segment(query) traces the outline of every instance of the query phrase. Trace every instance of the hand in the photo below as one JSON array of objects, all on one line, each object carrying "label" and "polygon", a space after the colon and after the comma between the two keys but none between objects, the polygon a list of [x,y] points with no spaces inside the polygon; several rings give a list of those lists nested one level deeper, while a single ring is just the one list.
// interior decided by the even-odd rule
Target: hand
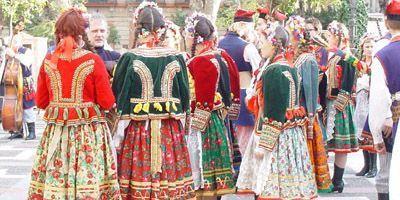
[{"label": "hand", "polygon": [[386,148],[384,143],[377,143],[379,144],[375,144],[374,147],[377,152],[377,153],[381,154],[385,154],[386,152]]},{"label": "hand", "polygon": [[392,127],[390,126],[384,126],[383,128],[383,132],[382,130],[384,138],[389,138],[391,135],[392,131]]},{"label": "hand", "polygon": [[388,118],[384,123],[382,130],[384,138],[389,138],[392,133],[393,122],[392,118]]},{"label": "hand", "polygon": [[265,150],[257,147],[255,150],[255,155],[256,159],[260,160],[263,159],[263,158],[265,154]]},{"label": "hand", "polygon": [[16,54],[14,50],[10,48],[7,48],[6,50],[6,54],[7,56],[12,58],[15,57],[15,53]]}]

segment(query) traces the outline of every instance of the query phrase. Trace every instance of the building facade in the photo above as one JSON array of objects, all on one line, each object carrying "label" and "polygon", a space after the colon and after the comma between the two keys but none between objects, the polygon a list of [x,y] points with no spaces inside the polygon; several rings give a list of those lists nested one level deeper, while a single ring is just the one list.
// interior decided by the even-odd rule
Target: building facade
[{"label": "building facade", "polygon": [[[126,49],[130,48],[130,42],[129,37],[131,33],[132,25],[132,19],[135,8],[139,5],[142,0],[89,0],[86,4],[89,13],[93,13],[98,12],[104,15],[107,19],[109,26],[115,26],[118,31],[120,38],[120,45],[116,48],[122,48]],[[186,13],[190,12],[190,0],[156,0],[159,6],[163,9],[163,13],[170,19],[172,19],[177,16],[177,11]]]}]

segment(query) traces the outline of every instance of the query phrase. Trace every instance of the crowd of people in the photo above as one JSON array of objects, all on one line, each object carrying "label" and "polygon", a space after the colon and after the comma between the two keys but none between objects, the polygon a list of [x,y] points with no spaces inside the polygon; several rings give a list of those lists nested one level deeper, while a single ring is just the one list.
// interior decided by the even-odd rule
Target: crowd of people
[{"label": "crowd of people", "polygon": [[[352,54],[349,31],[344,24],[333,20],[324,31],[319,20],[295,15],[289,17],[275,9],[268,7],[253,11],[237,9],[233,23],[223,37],[218,37],[218,29],[206,15],[196,12],[186,19],[183,31],[165,17],[156,3],[144,1],[136,8],[132,23],[133,43],[130,50],[122,55],[109,47],[105,41],[107,33],[107,22],[101,14],[94,14],[88,20],[80,9],[72,8],[62,13],[55,25],[55,44],[44,60],[39,72],[35,97],[37,107],[45,110],[44,119],[47,123],[38,148],[32,171],[28,199],[218,199],[227,194],[253,194],[258,199],[317,199],[320,193],[345,192],[343,177],[348,154],[363,149],[364,166],[357,176],[375,177],[379,200],[398,199],[400,195],[396,189],[400,184],[396,177],[400,163],[400,141],[395,137],[400,113],[400,72],[399,68],[400,36],[400,0],[393,0],[388,3],[385,14],[385,23],[389,32],[382,38],[367,33],[359,42],[359,54]],[[334,171],[331,179],[328,165],[328,152],[334,152]],[[24,51],[5,50],[8,57],[16,57]],[[259,17],[253,22],[255,13]],[[380,165],[378,172],[377,155]]]}]

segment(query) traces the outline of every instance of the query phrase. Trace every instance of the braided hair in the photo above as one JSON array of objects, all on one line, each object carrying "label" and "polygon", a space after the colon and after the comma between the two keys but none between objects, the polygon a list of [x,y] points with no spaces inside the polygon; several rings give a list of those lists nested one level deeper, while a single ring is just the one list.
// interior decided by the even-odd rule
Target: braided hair
[{"label": "braided hair", "polygon": [[289,35],[287,31],[281,26],[277,26],[273,32],[272,34],[274,34],[273,38],[275,41],[273,44],[275,48],[274,54],[272,55],[270,60],[273,61],[277,55],[278,55],[285,52],[285,50],[287,47],[289,43]]},{"label": "braided hair", "polygon": [[216,31],[214,26],[211,21],[204,16],[196,15],[192,20],[196,21],[197,22],[194,26],[193,35],[193,41],[194,39],[191,49],[191,56],[195,56],[196,48],[199,43],[206,41],[213,40],[214,38],[215,31]]},{"label": "braided hair", "polygon": [[[155,33],[160,29],[164,28],[165,26],[165,21],[163,16],[160,12],[156,7],[148,6],[146,6],[139,11],[137,18],[135,21],[135,25],[133,44],[132,48],[135,48],[137,45],[138,37],[142,34],[144,30],[149,32],[151,33]],[[165,39],[165,34],[166,30],[164,32],[160,38],[161,40]]]}]

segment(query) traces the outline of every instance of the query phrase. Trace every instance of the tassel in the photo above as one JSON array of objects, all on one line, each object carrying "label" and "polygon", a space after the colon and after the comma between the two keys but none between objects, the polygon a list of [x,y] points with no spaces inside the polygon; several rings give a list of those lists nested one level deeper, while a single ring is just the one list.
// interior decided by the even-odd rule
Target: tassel
[{"label": "tassel", "polygon": [[84,108],[83,111],[85,119],[88,119],[89,117],[89,113],[88,108]]},{"label": "tassel", "polygon": [[142,110],[147,113],[149,113],[149,110],[150,106],[149,102],[148,102],[144,104]]},{"label": "tassel", "polygon": [[63,118],[64,120],[68,120],[68,108],[64,108],[63,113]]},{"label": "tassel", "polygon": [[162,105],[158,102],[157,102],[153,104],[154,107],[157,111],[162,112],[163,110]]},{"label": "tassel", "polygon": [[170,102],[166,102],[165,106],[166,104],[166,111],[169,112],[170,112]]},{"label": "tassel", "polygon": [[135,114],[136,112],[136,114],[139,113],[142,109],[142,103],[138,103],[134,108],[133,110]]},{"label": "tassel", "polygon": [[82,112],[80,108],[76,107],[75,109],[77,114],[80,120],[81,118],[82,120]]},{"label": "tassel", "polygon": [[58,114],[59,108],[57,107],[55,107],[53,113],[53,119],[57,119],[58,118]]},{"label": "tassel", "polygon": [[178,111],[177,107],[174,101],[172,104],[172,109],[173,107],[174,111]]}]

